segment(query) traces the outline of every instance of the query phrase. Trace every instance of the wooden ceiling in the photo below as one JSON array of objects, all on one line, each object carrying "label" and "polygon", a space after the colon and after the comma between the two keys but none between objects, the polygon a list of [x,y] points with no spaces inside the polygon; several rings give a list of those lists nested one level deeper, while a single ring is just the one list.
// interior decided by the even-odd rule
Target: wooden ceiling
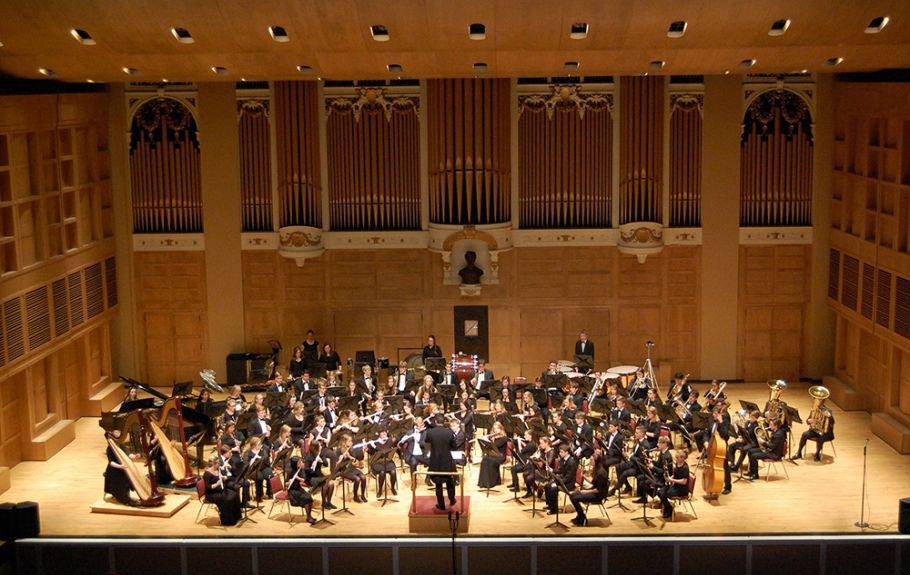
[{"label": "wooden ceiling", "polygon": [[[0,72],[23,78],[44,78],[39,69],[53,69],[62,81],[130,81],[123,68],[140,70],[144,81],[220,81],[322,78],[353,79],[473,77],[473,63],[487,63],[487,77],[557,76],[565,73],[565,62],[579,62],[578,76],[631,75],[648,72],[651,61],[667,62],[659,74],[710,74],[746,72],[737,66],[744,60],[756,60],[749,73],[864,71],[910,67],[910,2],[903,0],[509,0],[4,0],[0,9]],[[883,15],[891,19],[878,35],[863,33],[871,21]],[[686,21],[687,29],[682,38],[669,39],[666,32],[673,21]],[[767,34],[775,20],[788,19],[792,22],[784,35],[773,37]],[[586,39],[570,39],[570,27],[578,21],[590,25]],[[486,25],[486,40],[469,40],[468,29],[473,22]],[[369,30],[372,25],[386,25],[391,40],[375,42]],[[277,25],[286,29],[289,43],[274,42],[267,29]],[[170,29],[186,28],[195,40],[192,44],[178,43]],[[73,29],[86,30],[97,44],[84,46],[71,35]],[[311,66],[314,75],[304,77],[296,67]],[[826,68],[826,60],[843,57],[841,65]],[[401,64],[403,72],[390,74],[388,64]],[[228,75],[215,75],[213,67],[227,68]]]}]

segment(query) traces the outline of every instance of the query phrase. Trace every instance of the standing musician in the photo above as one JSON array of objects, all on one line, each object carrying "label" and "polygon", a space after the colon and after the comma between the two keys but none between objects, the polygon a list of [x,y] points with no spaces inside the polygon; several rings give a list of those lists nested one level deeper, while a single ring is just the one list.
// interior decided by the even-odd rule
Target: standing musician
[{"label": "standing musician", "polygon": [[[255,487],[256,500],[260,502],[263,498],[263,490],[270,499],[273,495],[269,479],[272,474],[270,458],[270,450],[264,446],[260,438],[254,436],[247,441],[247,449],[242,456],[245,469],[249,469],[251,466],[259,464],[260,459],[262,461],[258,471],[252,479]],[[265,489],[262,488],[264,483]]]},{"label": "standing musician", "polygon": [[[523,439],[516,439],[520,447],[516,453],[511,470],[512,482],[508,487],[510,491],[517,492],[521,490],[517,476],[520,472],[523,476],[530,468],[529,458],[537,451],[537,443],[534,432],[531,429],[524,430]],[[526,490],[530,494],[530,485],[528,484],[527,477],[525,477]]]},{"label": "standing musician", "polygon": [[572,524],[581,526],[586,525],[587,519],[581,505],[583,503],[599,503],[604,501],[607,497],[609,482],[609,472],[601,454],[597,453],[592,461],[594,470],[593,474],[592,485],[591,489],[583,489],[583,486],[579,486],[579,490],[571,493],[569,497],[576,511],[576,517],[571,520]]},{"label": "standing musician", "polygon": [[283,374],[279,371],[276,370],[274,378],[267,389],[268,392],[283,393],[289,390],[284,380]]},{"label": "standing musician", "polygon": [[673,461],[673,457],[669,451],[669,438],[665,436],[659,438],[658,443],[658,455],[656,460],[648,458],[645,462],[648,468],[653,476],[653,480],[646,477],[643,473],[638,475],[638,498],[632,502],[636,503],[647,503],[647,494],[656,495],[659,489],[665,485],[665,471],[669,472],[671,466]]},{"label": "standing musician", "polygon": [[475,390],[475,396],[477,399],[484,398],[491,399],[489,389],[495,380],[493,372],[486,369],[486,364],[484,359],[478,359],[477,370],[472,373],[471,378],[471,383]]},{"label": "standing musician", "polygon": [[332,347],[330,343],[326,342],[321,349],[318,358],[318,362],[324,363],[326,368],[327,372],[334,372],[338,370],[341,364],[341,360],[338,353]]},{"label": "standing musician", "polygon": [[303,350],[299,347],[295,347],[293,351],[293,358],[289,361],[288,370],[291,379],[296,379],[302,376],[303,373],[307,366],[307,360],[303,355]]},{"label": "standing musician", "polygon": [[593,455],[594,451],[592,447],[594,438],[592,427],[587,423],[585,414],[580,410],[574,414],[574,424],[570,429],[574,444],[574,449],[573,453],[577,459],[589,458]]},{"label": "standing musician", "polygon": [[[423,364],[426,365],[426,360],[429,358],[439,358],[443,357],[442,351],[439,345],[437,345],[435,336],[431,334],[428,337],[428,344],[423,348],[422,355]],[[447,363],[447,368],[451,365],[448,361]]]},{"label": "standing musician", "polygon": [[[569,444],[561,444],[559,447],[559,453],[558,458],[555,464],[557,475],[565,486],[567,490],[572,491],[575,486],[578,467],[578,463],[571,453]],[[546,501],[548,509],[547,515],[557,514],[559,488],[555,482],[550,482],[546,488]]]},{"label": "standing musician", "polygon": [[659,495],[663,508],[663,518],[671,518],[673,514],[673,509],[672,504],[669,498],[682,496],[688,494],[689,468],[686,462],[687,453],[680,450],[675,453],[675,465],[672,466],[672,472],[665,475],[665,485],[659,490]]},{"label": "standing musician", "polygon": [[305,508],[307,517],[306,521],[311,524],[315,524],[317,521],[312,515],[313,498],[308,491],[306,483],[305,472],[306,465],[304,458],[296,457],[291,458],[291,469],[297,470],[291,477],[286,487],[288,494],[289,504],[293,506]]},{"label": "standing musician", "polygon": [[358,459],[353,449],[353,439],[350,433],[343,432],[336,448],[336,460],[339,464],[349,460],[353,462],[348,468],[343,477],[351,481],[353,485],[353,501],[357,503],[365,503],[368,501],[366,495],[366,478],[362,471],[357,468]]},{"label": "standing musician", "polygon": [[459,410],[454,414],[454,418],[459,422],[464,433],[467,444],[466,455],[469,462],[472,459],[471,452],[472,451],[470,442],[474,439],[475,427],[473,419],[474,413],[469,402],[463,399],[459,404]]},{"label": "standing musician", "polygon": [[[390,488],[393,495],[397,495],[397,475],[395,463],[389,459],[383,462],[370,462],[371,469],[378,477],[377,494],[377,498],[381,498],[386,481],[386,476],[390,475]],[[387,427],[384,426],[379,428],[378,437],[373,444],[368,447],[368,451],[371,455],[383,450],[388,449],[393,446],[393,441],[389,437]]]},{"label": "standing musician", "polygon": [[[716,434],[720,435],[722,439],[728,442],[733,435],[729,417],[726,413],[723,404],[718,404],[711,411],[712,421],[708,425],[706,429],[696,437],[697,443],[702,436],[704,442],[703,447],[706,453],[710,452],[712,443]],[[731,472],[731,467],[726,455],[723,462],[724,471],[724,488],[721,494],[726,495],[732,491]],[[709,493],[708,497],[714,498],[714,493]],[[711,466],[712,462],[708,461],[706,465]]]},{"label": "standing musician", "polygon": [[314,330],[307,330],[306,338],[302,343],[301,348],[302,346],[303,355],[310,359],[314,360],[318,357],[319,343],[315,338]]},{"label": "standing musician", "polygon": [[594,346],[593,342],[589,341],[587,331],[583,329],[580,333],[580,339],[575,344],[574,355],[589,355],[593,361],[594,357]]},{"label": "standing musician", "polygon": [[[330,461],[323,457],[323,444],[319,441],[311,441],[306,455],[304,459],[304,472],[307,484],[312,485],[318,481],[323,475],[322,468]],[[334,482],[326,481],[322,490],[323,496],[322,508],[328,510],[337,509],[331,502],[332,496],[335,488]],[[335,467],[331,465],[330,470]]]},{"label": "standing musician", "polygon": [[[696,445],[700,453],[704,450],[706,444],[710,441],[717,427],[712,423],[705,429],[700,432],[695,434]],[[729,415],[726,411],[726,404],[724,399],[718,399],[716,403],[711,410],[712,416],[716,421],[718,413],[725,424],[729,426],[731,420]]]},{"label": "standing musician", "polygon": [[[455,468],[452,452],[456,446],[455,437],[451,429],[444,425],[445,420],[443,414],[437,413],[435,417],[434,427],[426,432],[426,441],[430,447],[430,454],[428,462],[430,472],[453,472]],[[454,506],[456,502],[455,493],[455,478],[450,475],[429,476],[436,487],[437,509],[443,510],[446,508],[443,496],[443,486],[445,486],[450,506]]]},{"label": "standing musician", "polygon": [[818,405],[818,409],[828,418],[828,428],[826,433],[823,434],[810,428],[816,421],[811,418],[807,419],[807,423],[811,426],[801,436],[797,452],[792,459],[800,459],[802,456],[802,451],[807,441],[812,440],[817,442],[816,452],[814,457],[814,461],[820,461],[820,456],[824,443],[834,439],[834,427],[835,421],[832,410],[825,405],[826,399],[821,399]]},{"label": "standing musician", "polygon": [[621,494],[626,494],[632,491],[629,479],[638,475],[638,467],[637,462],[643,462],[647,456],[648,446],[645,438],[646,428],[642,426],[636,426],[634,433],[634,445],[631,452],[623,463],[620,463],[617,468],[618,483],[608,491],[608,496],[612,496],[617,489],[621,487]]},{"label": "standing musician", "polygon": [[758,458],[766,458],[776,460],[782,459],[784,452],[786,437],[785,433],[781,426],[780,420],[776,418],[772,418],[769,423],[772,434],[766,443],[763,438],[759,437],[758,440],[759,447],[749,449],[749,456],[750,464],[749,475],[745,478],[752,481],[759,478],[758,471]]},{"label": "standing musician", "polygon": [[240,499],[236,491],[226,486],[226,478],[219,473],[220,460],[219,456],[215,455],[209,458],[207,467],[203,475],[205,487],[205,496],[206,500],[213,503],[218,507],[221,525],[234,526],[240,521],[242,514]]}]

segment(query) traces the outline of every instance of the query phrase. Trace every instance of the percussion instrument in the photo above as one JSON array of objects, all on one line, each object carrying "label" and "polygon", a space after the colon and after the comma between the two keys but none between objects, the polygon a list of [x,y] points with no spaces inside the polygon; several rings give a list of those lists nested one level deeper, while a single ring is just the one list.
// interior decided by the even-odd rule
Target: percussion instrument
[{"label": "percussion instrument", "polygon": [[557,371],[568,374],[575,371],[575,366],[573,360],[558,360],[557,365]]},{"label": "percussion instrument", "polygon": [[463,379],[470,381],[473,374],[477,369],[477,355],[470,355],[462,354],[453,355],[451,361],[453,370],[458,376],[459,380]]},{"label": "percussion instrument", "polygon": [[623,365],[610,368],[605,372],[614,378],[618,377],[623,388],[628,389],[631,382],[634,378],[635,374],[640,368],[638,366]]}]

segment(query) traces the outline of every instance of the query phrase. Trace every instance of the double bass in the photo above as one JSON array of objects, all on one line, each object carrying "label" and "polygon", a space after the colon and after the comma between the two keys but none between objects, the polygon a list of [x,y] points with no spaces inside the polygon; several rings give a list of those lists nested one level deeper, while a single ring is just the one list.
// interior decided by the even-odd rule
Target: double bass
[{"label": "double bass", "polygon": [[722,437],[720,433],[720,423],[718,422],[708,448],[706,462],[703,468],[703,487],[706,493],[718,495],[722,492],[724,481],[724,467],[726,459],[727,449],[727,440]]}]

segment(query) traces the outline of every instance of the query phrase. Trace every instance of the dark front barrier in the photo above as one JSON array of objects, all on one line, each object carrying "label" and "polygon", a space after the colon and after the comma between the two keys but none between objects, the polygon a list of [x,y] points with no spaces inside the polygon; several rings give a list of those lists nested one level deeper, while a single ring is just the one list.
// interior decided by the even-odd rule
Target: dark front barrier
[{"label": "dark front barrier", "polygon": [[900,500],[899,505],[899,532],[906,535],[910,535],[910,498],[905,498]]},{"label": "dark front barrier", "polygon": [[[703,575],[707,564],[713,572],[745,574],[792,573],[825,575],[852,572],[898,575],[910,571],[910,536],[873,533],[838,536],[624,537],[608,538],[577,536],[534,538],[457,537],[454,570],[459,575],[543,575],[569,573],[608,574],[633,572],[646,562],[653,573]],[[286,575],[293,566],[299,566],[309,575],[373,574],[390,575],[423,575],[452,573],[452,538],[432,537],[255,539],[249,538],[191,539],[28,539],[17,542],[20,574],[108,575],[181,574],[228,572],[232,575]]]}]

